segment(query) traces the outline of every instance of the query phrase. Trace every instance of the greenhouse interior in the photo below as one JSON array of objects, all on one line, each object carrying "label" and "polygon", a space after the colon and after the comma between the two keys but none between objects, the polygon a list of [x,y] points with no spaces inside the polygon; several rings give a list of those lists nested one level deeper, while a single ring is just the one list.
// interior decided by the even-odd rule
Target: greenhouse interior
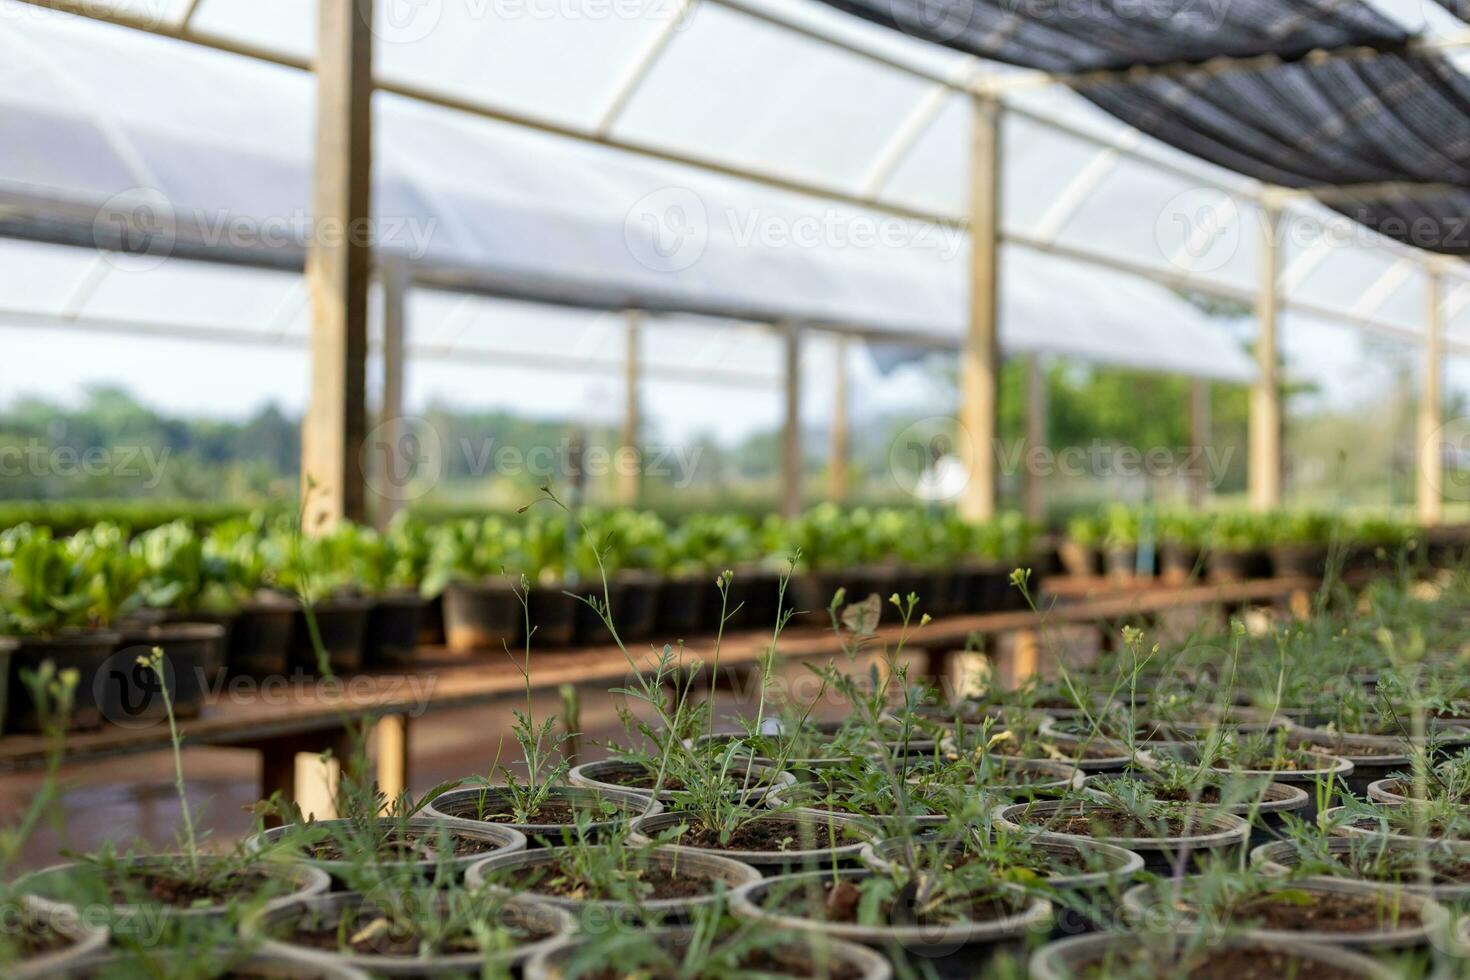
[{"label": "greenhouse interior", "polygon": [[1441,0],[0,0],[0,976],[24,980],[400,977],[913,980],[1470,978],[1470,4]]}]

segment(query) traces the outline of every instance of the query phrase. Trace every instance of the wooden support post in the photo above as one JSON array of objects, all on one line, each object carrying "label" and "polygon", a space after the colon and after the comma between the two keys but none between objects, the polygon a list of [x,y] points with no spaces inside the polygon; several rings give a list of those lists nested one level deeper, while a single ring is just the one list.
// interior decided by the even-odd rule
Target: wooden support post
[{"label": "wooden support post", "polygon": [[1418,427],[1419,463],[1416,495],[1418,519],[1423,526],[1439,525],[1443,517],[1444,456],[1443,447],[1443,345],[1444,325],[1442,279],[1439,270],[1431,269],[1427,278],[1427,316],[1425,329],[1424,374],[1418,413]]},{"label": "wooden support post", "polygon": [[1189,410],[1195,467],[1188,475],[1188,499],[1191,507],[1202,508],[1205,504],[1209,493],[1208,474],[1204,461],[1210,458],[1204,451],[1210,444],[1212,424],[1210,380],[1203,378],[1195,378],[1191,381]]},{"label": "wooden support post", "polygon": [[835,343],[834,386],[834,401],[831,434],[831,455],[829,465],[829,499],[838,503],[846,502],[848,494],[848,468],[850,453],[849,399],[848,382],[849,340],[846,336],[838,336]]},{"label": "wooden support post", "polygon": [[[383,306],[382,369],[382,394],[379,422],[376,430],[378,446],[369,447],[369,464],[392,468],[400,463],[398,456],[405,433],[401,422],[404,411],[406,304],[408,281],[407,271],[399,262],[389,261],[381,265],[380,278]],[[378,494],[374,504],[374,517],[379,530],[385,530],[402,507],[402,495],[391,491],[397,485],[398,473],[380,473],[377,485],[390,491]],[[403,476],[411,478],[411,470],[403,469]]]},{"label": "wooden support post", "polygon": [[409,771],[409,739],[410,719],[405,715],[385,715],[376,722],[375,735],[377,746],[377,758],[376,763],[378,787],[390,803],[408,789]]},{"label": "wooden support post", "polygon": [[320,0],[317,75],[317,135],[313,195],[314,232],[308,249],[306,273],[312,309],[310,402],[303,422],[303,463],[304,526],[308,533],[320,533],[342,518],[361,520],[365,517],[365,485],[360,453],[366,432],[366,381],[368,298],[372,265],[371,190],[372,1],[368,0]]},{"label": "wooden support post", "polygon": [[1277,338],[1280,302],[1279,291],[1280,269],[1280,211],[1275,205],[1267,204],[1263,208],[1260,281],[1257,307],[1258,327],[1256,354],[1258,377],[1251,393],[1249,420],[1249,497],[1252,508],[1257,511],[1268,511],[1280,507],[1282,499],[1282,436],[1283,418],[1279,372]]},{"label": "wooden support post", "polygon": [[1026,453],[1022,455],[1025,516],[1031,521],[1042,522],[1046,519],[1045,489],[1042,476],[1031,463],[1030,453],[1047,446],[1049,430],[1049,397],[1046,366],[1039,355],[1033,354],[1027,360],[1027,407],[1025,423],[1025,443]]},{"label": "wooden support post", "polygon": [[972,521],[993,518],[998,502],[998,469],[993,444],[998,428],[999,353],[998,338],[1000,137],[1001,104],[994,97],[978,96],[973,99],[972,123],[970,228],[971,248],[971,293],[969,330],[961,355],[961,447],[969,466],[969,481],[959,501],[960,514]]},{"label": "wooden support post", "polygon": [[620,505],[630,507],[638,505],[641,494],[642,465],[639,444],[641,421],[641,408],[639,396],[640,374],[640,349],[642,313],[635,309],[626,312],[624,381],[625,387],[624,412],[620,437],[619,463],[615,469],[617,476],[617,499]]},{"label": "wooden support post", "polygon": [[780,509],[783,516],[790,518],[799,516],[802,509],[802,491],[801,487],[802,455],[800,424],[800,330],[795,324],[786,324],[784,337],[785,385],[785,413],[782,433],[780,469]]},{"label": "wooden support post", "polygon": [[[344,767],[352,763],[356,746],[350,733],[341,727],[262,739],[242,739],[237,744],[260,751],[262,759],[260,799],[268,799],[278,792],[286,800],[297,804],[304,814],[326,819],[336,816],[336,792]],[[324,752],[331,752],[331,760],[321,758]]]}]

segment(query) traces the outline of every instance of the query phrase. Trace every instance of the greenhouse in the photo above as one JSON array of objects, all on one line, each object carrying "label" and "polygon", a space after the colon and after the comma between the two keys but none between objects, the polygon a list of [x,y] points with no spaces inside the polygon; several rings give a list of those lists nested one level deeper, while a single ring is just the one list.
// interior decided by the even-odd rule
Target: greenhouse
[{"label": "greenhouse", "polygon": [[7,977],[1060,978],[1470,977],[1470,265],[1470,11],[1461,0],[1184,0],[1009,3],[983,0],[0,0],[0,844],[0,974]]}]

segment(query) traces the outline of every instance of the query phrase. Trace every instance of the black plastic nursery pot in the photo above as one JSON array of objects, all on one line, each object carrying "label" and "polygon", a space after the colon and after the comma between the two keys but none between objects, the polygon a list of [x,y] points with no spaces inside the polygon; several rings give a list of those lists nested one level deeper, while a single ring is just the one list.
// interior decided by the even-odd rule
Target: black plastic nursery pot
[{"label": "black plastic nursery pot", "polygon": [[135,657],[148,656],[155,647],[164,653],[164,677],[176,716],[188,717],[197,715],[223,662],[224,628],[214,624],[181,622],[124,630],[118,653],[130,655],[111,658],[102,682],[104,689],[103,711],[113,721],[154,719],[166,716],[166,709],[158,675],[150,668],[137,663]]},{"label": "black plastic nursery pot", "polygon": [[[584,609],[587,615],[592,616],[592,612],[576,595],[586,593],[582,589],[573,594],[566,594],[573,588],[565,583],[555,583],[547,585],[533,585],[528,599],[532,626],[535,630],[533,644],[539,646],[569,646],[577,639],[579,619]],[[605,642],[611,643],[611,639],[604,626],[598,621],[598,627]]]},{"label": "black plastic nursery pot", "polygon": [[1109,547],[1105,552],[1104,559],[1105,574],[1111,579],[1120,580],[1127,580],[1139,577],[1137,565],[1138,555],[1136,547],[1128,546]]},{"label": "black plastic nursery pot", "polygon": [[[700,633],[704,628],[703,613],[706,592],[717,595],[713,573],[680,575],[664,579],[657,592],[655,606],[655,634],[670,641]],[[714,611],[718,618],[718,608]]]},{"label": "black plastic nursery pot", "polygon": [[212,684],[225,675],[227,671],[235,626],[241,615],[239,610],[219,611],[196,610],[191,612],[168,610],[165,614],[161,622],[165,624],[179,623],[218,625],[223,631],[223,636],[218,648],[218,660],[210,669],[208,680]]},{"label": "black plastic nursery pot", "polygon": [[1202,552],[1200,548],[1166,541],[1159,548],[1159,569],[1160,577],[1169,584],[1180,584],[1195,578],[1202,578],[1204,569],[1200,560]]},{"label": "black plastic nursery pot", "polygon": [[1328,554],[1326,546],[1300,545],[1279,545],[1272,548],[1270,553],[1275,576],[1282,577],[1322,578],[1325,574]]},{"label": "black plastic nursery pot", "polygon": [[363,665],[369,667],[387,667],[411,664],[418,648],[421,626],[427,602],[415,592],[403,591],[378,596],[369,611],[363,645]]},{"label": "black plastic nursery pot", "polygon": [[[781,572],[755,566],[734,570],[729,607],[732,612],[736,610],[738,596],[739,610],[731,624],[732,629],[770,629],[775,625],[780,589]],[[706,619],[706,629],[712,629],[718,625],[719,597],[717,593],[710,596],[714,614]],[[789,586],[782,609],[793,609],[793,595]],[[831,597],[830,593],[821,606],[825,609]]]},{"label": "black plastic nursery pot", "polygon": [[[312,609],[322,649],[326,653],[327,664],[333,674],[351,673],[362,669],[366,631],[372,601],[365,598],[338,596],[315,603]],[[319,655],[308,624],[306,610],[302,609],[295,613],[289,666],[310,676],[320,672]]]},{"label": "black plastic nursery pot", "polygon": [[1108,822],[1113,819],[1107,806],[1080,801],[1038,801],[1005,806],[995,810],[996,822],[1013,830],[1034,832],[1044,831],[1056,838],[1107,843],[1132,851],[1144,859],[1146,871],[1162,875],[1171,874],[1180,867],[1189,868],[1214,856],[1230,858],[1242,855],[1248,845],[1250,825],[1240,817],[1202,807],[1179,808],[1174,811],[1180,832],[1167,836],[1134,836],[1131,830],[1109,831]]},{"label": "black plastic nursery pot", "polygon": [[230,635],[227,656],[227,671],[232,675],[243,675],[257,678],[287,674],[289,667],[289,655],[298,602],[285,596],[265,594],[243,604]]},{"label": "black plastic nursery pot", "polygon": [[418,639],[418,645],[425,647],[443,646],[447,643],[444,613],[444,596],[442,592],[428,599],[420,619],[420,629]]},{"label": "black plastic nursery pot", "polygon": [[627,642],[643,642],[655,636],[655,628],[662,585],[661,577],[651,572],[640,570],[623,570],[612,577],[622,588],[621,602],[612,608],[613,619],[621,637]]},{"label": "black plastic nursery pot", "polygon": [[22,671],[35,671],[46,661],[52,661],[58,670],[76,669],[78,676],[69,728],[75,730],[97,728],[102,724],[104,701],[99,697],[106,689],[97,681],[122,639],[121,634],[111,630],[80,630],[59,634],[50,638],[28,637],[13,638],[14,643],[9,659],[6,701],[5,732],[37,733],[42,730],[41,721],[28,688],[21,679]]},{"label": "black plastic nursery pot", "polygon": [[[785,600],[785,608],[795,612],[790,625],[811,626],[830,626],[829,608],[837,589],[845,587],[845,576],[842,572],[829,570],[813,570],[796,573],[790,579]],[[771,623],[764,625],[774,625],[774,610],[773,606]],[[752,623],[752,628],[760,628],[761,623]]]},{"label": "black plastic nursery pot", "polygon": [[[608,579],[606,586],[599,580],[589,579],[572,586],[562,586],[579,597],[592,597],[600,604],[605,600],[609,606],[612,618],[621,638],[630,639],[623,632],[623,624],[620,611],[626,604],[627,583],[614,575]],[[573,599],[574,640],[580,646],[613,644],[612,635],[598,612],[580,598]],[[542,624],[533,616],[532,625],[537,627],[537,639],[542,637]]]},{"label": "black plastic nursery pot", "polygon": [[507,577],[473,583],[450,582],[442,594],[442,616],[445,644],[453,652],[500,651],[507,646],[514,647],[519,640],[523,627],[525,612],[511,582]]}]

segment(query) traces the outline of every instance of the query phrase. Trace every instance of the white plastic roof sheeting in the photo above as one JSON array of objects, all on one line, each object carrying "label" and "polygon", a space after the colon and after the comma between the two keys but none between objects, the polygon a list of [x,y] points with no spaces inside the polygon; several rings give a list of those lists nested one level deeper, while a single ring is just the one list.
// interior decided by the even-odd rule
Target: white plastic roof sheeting
[{"label": "white plastic roof sheeting", "polygon": [[[969,293],[968,243],[952,231],[819,201],[381,94],[376,98],[378,218],[419,222],[393,241],[436,263],[660,291],[738,306],[756,304],[797,320],[857,322],[886,331],[963,336]],[[305,215],[312,130],[310,75],[0,0],[0,189],[97,202],[134,187],[158,188],[179,211],[256,218]],[[963,96],[947,96],[888,173],[874,173],[875,161],[936,93],[914,78],[719,7],[701,4],[676,35],[611,130],[621,136],[690,151],[859,192],[873,188],[887,201],[963,215],[967,185],[968,110]],[[1170,217],[1200,185],[1021,117],[1006,127],[1004,229],[1016,237],[1104,255],[1242,291],[1253,288],[1258,265],[1250,232],[1215,237],[1209,250],[1182,249]],[[459,4],[443,4],[448,20],[425,37],[382,29],[378,74],[590,128],[602,118],[613,86],[675,7],[650,0],[644,17],[569,17],[573,5],[527,0],[528,16],[463,15]],[[1011,352],[1036,351],[1235,381],[1250,380],[1254,368],[1229,335],[1168,288],[1012,245],[1003,251],[1002,343]],[[1378,315],[1410,331],[1422,324],[1422,274],[1373,278],[1336,251],[1359,251],[1392,267],[1398,256],[1375,243],[1332,244],[1334,261],[1304,261],[1293,287],[1343,313]],[[306,0],[202,0],[191,27],[298,55],[311,52],[314,21]],[[783,3],[781,13],[955,77],[972,66],[966,60],[804,3]],[[1117,123],[1062,91],[1019,95],[1016,103],[1111,141],[1128,138]],[[173,263],[170,304],[195,307],[199,324],[219,319],[217,282],[187,283],[195,263]],[[1249,183],[1154,144],[1146,152],[1215,186],[1247,192]],[[695,217],[693,240],[675,237],[672,255],[651,251],[642,221]],[[302,315],[289,294],[272,303],[262,330],[279,330]],[[175,24],[189,7],[181,0],[133,0],[132,4]],[[106,269],[71,315],[86,316],[112,291]],[[131,287],[134,319],[153,319],[149,287]],[[40,247],[11,246],[6,261],[21,262]],[[1363,314],[1364,293],[1386,277],[1375,304]],[[515,330],[502,320],[465,331]],[[1470,309],[1450,326],[1470,334]]]}]

